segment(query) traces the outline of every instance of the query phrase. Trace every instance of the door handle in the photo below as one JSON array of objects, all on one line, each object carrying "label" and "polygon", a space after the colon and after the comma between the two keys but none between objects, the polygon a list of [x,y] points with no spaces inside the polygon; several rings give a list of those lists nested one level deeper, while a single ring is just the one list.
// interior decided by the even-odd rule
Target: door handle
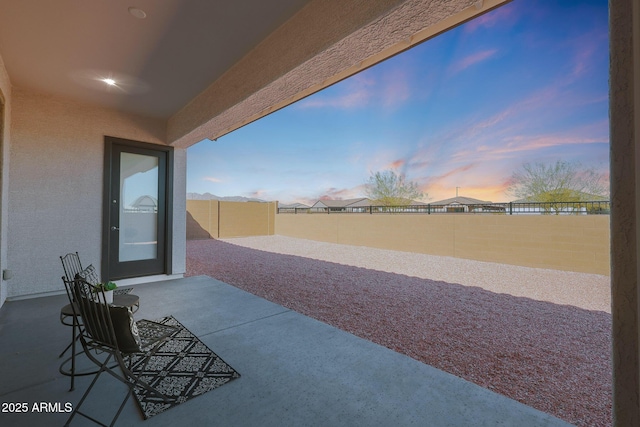
[{"label": "door handle", "polygon": [[112,226],[111,229],[112,231],[116,231],[120,229],[116,226]]}]

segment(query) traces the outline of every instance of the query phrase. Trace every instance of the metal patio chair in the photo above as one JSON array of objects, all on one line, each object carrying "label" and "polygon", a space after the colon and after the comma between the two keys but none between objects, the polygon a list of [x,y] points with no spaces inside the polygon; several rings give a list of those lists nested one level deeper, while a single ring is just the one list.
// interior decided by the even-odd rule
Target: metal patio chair
[{"label": "metal patio chair", "polygon": [[81,320],[83,325],[79,333],[79,339],[86,355],[98,368],[93,380],[79,402],[75,407],[65,425],[69,425],[76,414],[103,426],[107,425],[80,410],[82,406],[101,374],[105,372],[127,385],[129,390],[109,425],[114,425],[135,387],[141,387],[153,393],[168,402],[169,398],[151,386],[132,371],[132,356],[141,354],[144,358],[141,365],[146,366],[150,359],[166,340],[178,328],[144,320],[145,324],[152,324],[151,328],[145,328],[143,333],[144,341],[140,338],[131,308],[108,304],[103,292],[77,275],[74,281],[64,281],[75,302],[72,306]]},{"label": "metal patio chair", "polygon": [[[61,323],[67,326],[72,326],[72,340],[62,352],[59,356],[59,359],[71,349],[71,355],[61,363],[59,370],[61,374],[71,377],[70,391],[73,391],[75,387],[75,376],[92,375],[94,371],[78,373],[76,371],[76,356],[82,353],[82,350],[78,351],[76,345],[82,325],[75,313],[73,306],[75,301],[69,288],[65,284],[69,303],[61,308],[60,315]],[[78,274],[90,283],[95,284],[101,282],[92,264],[83,269],[78,252],[60,256],[61,261],[65,274],[62,278],[63,282],[72,282]],[[132,307],[134,314],[139,307],[139,300],[138,296],[129,294],[132,288],[117,288],[114,292],[114,303],[117,305]],[[67,368],[68,364],[72,365]]]},{"label": "metal patio chair", "polygon": [[[73,391],[75,387],[75,367],[76,345],[78,338],[78,331],[81,326],[78,321],[75,311],[72,306],[74,304],[72,296],[65,285],[69,299],[69,303],[61,308],[60,315],[60,320],[63,325],[72,326],[72,337],[71,341],[58,357],[60,358],[71,349],[71,356],[61,363],[59,370],[63,375],[67,375],[71,377],[70,391]],[[65,275],[62,280],[73,281],[76,275],[83,271],[82,265],[79,256],[78,251],[74,253],[69,253],[64,256],[60,256]],[[65,369],[65,365],[71,361],[71,369]]]}]

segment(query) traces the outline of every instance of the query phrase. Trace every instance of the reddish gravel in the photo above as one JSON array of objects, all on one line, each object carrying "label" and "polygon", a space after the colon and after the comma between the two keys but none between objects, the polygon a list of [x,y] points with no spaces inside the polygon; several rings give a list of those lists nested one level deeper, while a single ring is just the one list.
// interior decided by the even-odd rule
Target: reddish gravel
[{"label": "reddish gravel", "polygon": [[611,317],[608,313],[490,292],[484,289],[349,266],[290,255],[284,255],[251,249],[216,240],[187,241],[187,275],[207,275],[384,346],[580,426],[610,426],[612,393],[610,343]]}]

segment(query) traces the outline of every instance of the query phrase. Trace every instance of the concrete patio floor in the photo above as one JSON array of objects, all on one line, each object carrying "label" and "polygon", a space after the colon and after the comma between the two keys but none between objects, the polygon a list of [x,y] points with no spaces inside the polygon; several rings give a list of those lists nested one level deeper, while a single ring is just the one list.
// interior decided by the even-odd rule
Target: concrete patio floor
[{"label": "concrete patio floor", "polygon": [[[195,277],[136,285],[133,293],[140,296],[141,307],[134,317],[152,319],[172,315],[241,374],[240,378],[144,421],[135,401],[130,399],[118,421],[118,426],[474,426],[568,426],[568,423],[380,346],[206,276]],[[45,402],[77,403],[92,377],[77,377],[75,391],[69,392],[69,378],[58,373],[60,361],[57,356],[70,340],[71,328],[59,324],[59,310],[66,302],[65,295],[6,302],[0,311],[0,426],[46,426],[63,425],[69,414],[32,412],[34,403]],[[126,391],[126,386],[104,375],[98,383],[102,401],[119,401]],[[108,420],[116,408],[92,401],[93,409]],[[26,402],[29,409],[27,413],[7,413],[10,403]],[[72,426],[91,425],[86,419],[75,418]]]}]

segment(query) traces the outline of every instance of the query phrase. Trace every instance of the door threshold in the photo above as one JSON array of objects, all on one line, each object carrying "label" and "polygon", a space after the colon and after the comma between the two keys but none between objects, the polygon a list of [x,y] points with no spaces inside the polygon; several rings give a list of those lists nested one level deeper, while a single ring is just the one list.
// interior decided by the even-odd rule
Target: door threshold
[{"label": "door threshold", "polygon": [[184,277],[184,274],[171,274],[169,275],[158,275],[144,276],[124,279],[114,280],[115,283],[120,287],[128,286],[145,283],[177,279],[180,279]]}]

